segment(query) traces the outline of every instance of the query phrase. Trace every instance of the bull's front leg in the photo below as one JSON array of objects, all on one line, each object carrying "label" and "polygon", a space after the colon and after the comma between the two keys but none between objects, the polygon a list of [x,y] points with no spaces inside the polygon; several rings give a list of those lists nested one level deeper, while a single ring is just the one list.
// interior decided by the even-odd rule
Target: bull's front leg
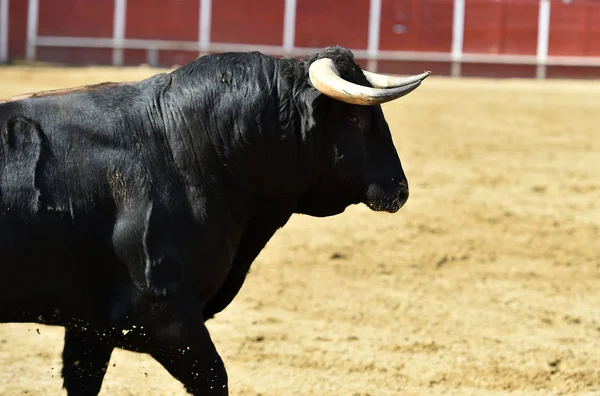
[{"label": "bull's front leg", "polygon": [[170,374],[183,383],[188,392],[194,395],[228,395],[227,374],[223,363],[204,324],[203,311],[205,303],[196,296],[202,295],[202,290],[191,290],[190,282],[186,282],[184,269],[192,266],[194,261],[201,259],[201,255],[189,246],[197,246],[197,241],[191,240],[185,220],[178,221],[176,214],[168,213],[166,208],[147,203],[121,216],[117,221],[113,235],[113,244],[118,257],[129,269],[134,287],[132,314],[147,332],[146,349]]},{"label": "bull's front leg", "polygon": [[102,342],[94,331],[89,329],[84,330],[70,329],[66,329],[65,334],[65,342],[62,356],[63,362],[62,374],[63,380],[63,387],[69,396],[96,396],[100,391],[105,373],[109,363],[113,347]]},{"label": "bull's front leg", "polygon": [[176,298],[148,304],[146,309],[152,309],[156,320],[151,327],[152,337],[150,348],[150,353],[171,375],[182,383],[190,394],[197,395],[228,395],[228,378],[223,362],[212,341],[201,314],[200,306],[195,310],[180,309],[189,304]]}]

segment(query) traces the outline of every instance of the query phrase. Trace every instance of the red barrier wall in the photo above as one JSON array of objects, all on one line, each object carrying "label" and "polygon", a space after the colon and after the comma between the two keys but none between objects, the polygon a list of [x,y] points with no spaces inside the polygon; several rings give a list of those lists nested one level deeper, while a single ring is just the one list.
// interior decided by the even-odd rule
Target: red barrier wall
[{"label": "red barrier wall", "polygon": [[[113,31],[113,15],[114,9],[112,1],[83,1],[59,0],[45,1],[43,0],[39,2],[39,12],[38,35],[43,36],[62,36],[85,37],[112,37]],[[63,16],[72,16],[66,19]]]},{"label": "red barrier wall", "polygon": [[[261,0],[260,7],[256,7],[258,3],[244,0],[219,0],[213,2],[212,9],[211,40],[216,42],[276,45],[283,45],[284,2],[280,0]],[[196,40],[198,36],[196,32]]]},{"label": "red barrier wall", "polygon": [[[479,54],[535,55],[537,50],[539,0],[465,0],[463,52]],[[386,51],[412,51],[446,53],[451,52],[454,9],[454,0],[382,0],[378,49]],[[320,47],[336,44],[356,49],[368,49],[370,1],[366,0],[297,0],[295,32],[295,47]],[[285,0],[265,0],[258,2],[243,0],[212,0],[210,37],[212,42],[283,46]],[[125,24],[125,39],[179,40],[193,42],[198,41],[201,0],[127,0]],[[548,51],[550,56],[600,56],[600,0],[552,0]],[[39,0],[38,36],[113,38],[114,0]],[[60,48],[39,46],[36,51],[37,60],[77,64],[112,64],[113,50],[104,48]],[[23,58],[26,50],[27,11],[29,0],[12,0],[9,9],[9,58]],[[465,76],[533,77],[537,68],[531,65],[475,64],[463,63],[461,69]],[[415,70],[429,69],[438,75],[450,75],[450,62],[400,61],[378,61],[378,71],[390,73],[411,73]],[[548,77],[600,77],[600,67],[562,67],[548,67]],[[189,63],[198,56],[197,51],[161,50],[157,53],[159,66]],[[125,49],[123,62],[129,66],[148,62],[148,51],[139,49]]]},{"label": "red barrier wall", "polygon": [[9,39],[8,54],[9,58],[24,58],[26,49],[27,19],[27,3],[24,1],[13,1],[9,3],[9,30],[8,28]]},{"label": "red barrier wall", "polygon": [[369,10],[369,2],[364,0],[345,0],[342,8],[339,0],[298,0],[297,5],[297,14],[295,34],[295,45],[299,47],[313,47],[318,48],[333,44],[359,49],[366,49],[368,40]]},{"label": "red barrier wall", "polygon": [[[180,0],[176,1],[166,0],[127,0],[125,28],[125,38],[136,39],[175,40],[194,41],[198,39],[199,23],[200,0]],[[194,60],[198,55],[188,51],[159,51],[158,56],[158,61],[160,65],[184,64]],[[129,65],[135,65],[147,62],[147,54],[146,50],[128,49],[124,51],[124,64]]]},{"label": "red barrier wall", "polygon": [[[110,1],[96,1],[92,2],[65,0],[40,0],[39,7],[38,36],[93,37],[97,38],[112,37],[113,31],[113,23],[114,3]],[[112,59],[110,49],[96,48],[60,48],[38,47],[37,52],[37,59],[53,62],[65,62],[79,64],[109,64]],[[67,22],[63,16],[71,15]]]},{"label": "red barrier wall", "polygon": [[590,56],[600,56],[600,1],[581,0],[570,4],[559,1],[553,1],[552,6],[549,47],[549,55]]},{"label": "red barrier wall", "polygon": [[451,48],[452,37],[453,3],[446,0],[383,0],[380,30],[380,49],[387,50],[426,51],[441,52],[449,52]]},{"label": "red barrier wall", "polygon": [[513,54],[524,55],[535,55],[537,47],[537,34],[539,6],[539,0],[514,0],[494,1],[466,0],[465,16],[464,52],[471,53]]}]

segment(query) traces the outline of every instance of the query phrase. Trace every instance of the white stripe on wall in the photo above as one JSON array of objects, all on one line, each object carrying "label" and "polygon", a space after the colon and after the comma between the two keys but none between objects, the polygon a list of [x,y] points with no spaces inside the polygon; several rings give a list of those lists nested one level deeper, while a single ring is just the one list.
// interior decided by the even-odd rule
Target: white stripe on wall
[{"label": "white stripe on wall", "polygon": [[465,10],[465,0],[454,0],[453,25],[451,55],[452,59],[451,76],[457,77],[461,75],[461,64],[463,52],[464,32]]},{"label": "white stripe on wall", "polygon": [[548,58],[548,52],[550,23],[551,5],[550,0],[540,0],[539,8],[538,23],[537,54],[536,52],[537,62],[536,78],[546,78],[546,65]]},{"label": "white stripe on wall", "polygon": [[38,26],[39,6],[38,0],[29,0],[28,7],[27,37],[26,52],[26,60],[34,60],[36,57],[36,43]]},{"label": "white stripe on wall", "polygon": [[153,67],[157,67],[159,64],[159,50],[155,48],[152,48],[147,50],[146,54],[147,58],[147,62],[149,66]]},{"label": "white stripe on wall", "polygon": [[113,35],[113,39],[115,43],[114,48],[113,46],[112,61],[113,65],[120,66],[124,64],[124,51],[122,47],[125,36],[126,18],[127,0],[114,0],[114,12]]},{"label": "white stripe on wall", "polygon": [[[108,38],[38,36],[35,44],[40,47],[114,48],[114,39]],[[518,55],[477,53],[462,53],[461,63],[474,63],[528,65],[534,66],[538,63],[536,55]],[[438,62],[448,63],[453,61],[450,52],[393,51],[389,50],[379,50],[377,60],[396,61]],[[125,39],[123,47],[127,49],[199,51],[200,49],[198,41],[157,40],[139,39]],[[211,42],[208,48],[210,52],[251,51],[258,51],[268,55],[277,56],[284,54],[283,46],[262,45],[238,43],[221,43]],[[548,56],[546,64],[556,66],[577,66],[600,67],[600,56]],[[319,47],[294,47],[292,56],[304,57],[323,50]],[[368,59],[367,50],[363,49],[350,48],[357,59]]]},{"label": "white stripe on wall", "polygon": [[379,49],[381,14],[381,0],[371,0],[370,3],[369,26],[367,51],[368,55],[367,69],[372,72],[377,72],[377,58]]},{"label": "white stripe on wall", "polygon": [[199,34],[198,39],[200,46],[200,57],[207,51],[211,41],[211,34],[212,0],[201,0],[200,8],[199,23]]},{"label": "white stripe on wall", "polygon": [[8,31],[9,17],[8,19],[9,7],[9,0],[0,0],[0,63],[6,63],[8,60],[8,35],[9,35]]},{"label": "white stripe on wall", "polygon": [[291,54],[293,51],[295,43],[295,36],[296,16],[297,0],[285,0],[284,22],[283,43],[283,47],[286,54]]}]

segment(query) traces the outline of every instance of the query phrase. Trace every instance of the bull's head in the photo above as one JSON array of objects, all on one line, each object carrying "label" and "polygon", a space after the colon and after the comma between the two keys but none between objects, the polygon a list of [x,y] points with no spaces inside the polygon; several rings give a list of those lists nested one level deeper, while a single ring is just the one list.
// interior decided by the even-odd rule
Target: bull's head
[{"label": "bull's head", "polygon": [[350,203],[364,203],[373,210],[394,213],[404,205],[409,195],[408,183],[380,105],[402,97],[415,90],[430,73],[425,73],[406,78],[387,76],[363,71],[354,61],[351,52],[339,47],[330,47],[307,62],[309,83],[318,91],[311,105],[315,132],[321,151],[318,173],[310,192],[301,203],[299,212],[317,216],[326,216],[341,212]]}]

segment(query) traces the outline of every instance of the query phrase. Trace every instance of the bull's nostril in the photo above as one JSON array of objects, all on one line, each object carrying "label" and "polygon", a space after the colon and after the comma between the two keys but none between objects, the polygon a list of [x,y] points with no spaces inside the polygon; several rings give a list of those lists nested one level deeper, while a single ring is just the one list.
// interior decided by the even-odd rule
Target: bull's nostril
[{"label": "bull's nostril", "polygon": [[396,177],[392,177],[392,182],[401,185],[406,186],[406,178],[403,176],[394,176]]},{"label": "bull's nostril", "polygon": [[408,186],[406,177],[402,176],[397,176],[392,178],[392,183],[393,183],[402,188],[404,188],[408,189]]},{"label": "bull's nostril", "polygon": [[401,205],[402,206],[407,202],[409,195],[409,190],[407,187],[403,186],[402,187],[398,193],[398,197],[397,199]]}]

